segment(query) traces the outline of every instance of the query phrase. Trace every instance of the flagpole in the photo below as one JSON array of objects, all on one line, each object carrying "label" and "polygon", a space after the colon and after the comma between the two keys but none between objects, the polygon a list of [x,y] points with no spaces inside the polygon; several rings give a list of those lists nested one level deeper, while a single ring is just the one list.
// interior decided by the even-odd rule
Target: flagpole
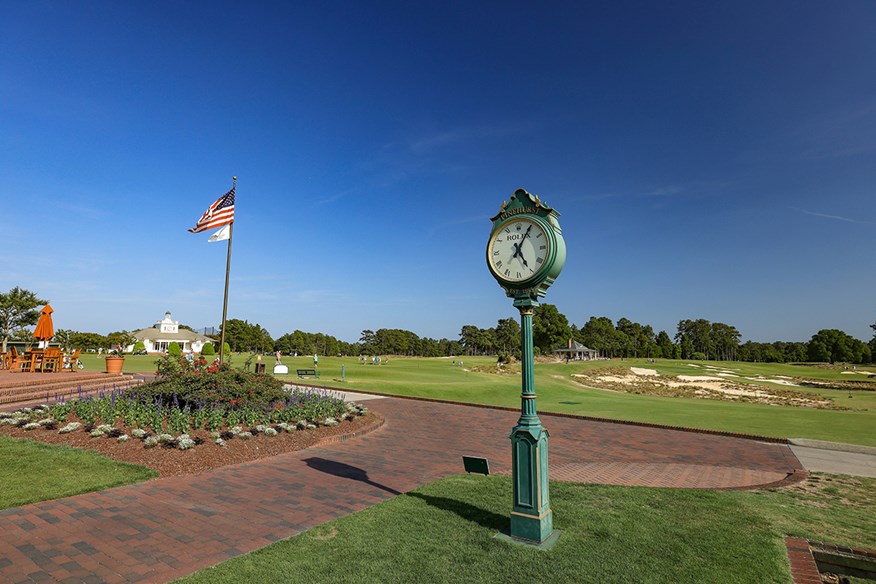
[{"label": "flagpole", "polygon": [[[220,347],[219,356],[220,364],[224,362],[224,352],[226,325],[228,296],[231,253],[231,249],[233,233],[233,222],[229,224],[229,234],[227,250],[227,257],[224,296],[222,318],[220,341]],[[233,178],[233,190],[236,191],[236,175]]]}]

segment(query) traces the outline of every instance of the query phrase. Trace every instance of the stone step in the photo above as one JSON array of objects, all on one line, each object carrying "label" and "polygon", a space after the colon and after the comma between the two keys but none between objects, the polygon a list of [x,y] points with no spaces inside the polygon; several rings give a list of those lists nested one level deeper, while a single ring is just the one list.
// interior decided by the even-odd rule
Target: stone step
[{"label": "stone step", "polygon": [[132,387],[142,384],[142,380],[127,376],[113,376],[111,380],[103,379],[84,381],[80,384],[62,388],[49,389],[42,387],[33,387],[22,389],[15,393],[0,394],[0,407],[7,411],[28,405],[37,404],[54,403],[59,397],[66,400],[98,394],[102,391],[108,392],[113,390]]},{"label": "stone step", "polygon": [[86,377],[72,377],[64,379],[56,378],[54,380],[41,383],[31,383],[5,384],[0,387],[0,396],[40,391],[52,393],[55,392],[67,392],[71,389],[75,389],[79,387],[91,387],[96,385],[109,386],[115,384],[126,383],[132,380],[134,376],[128,375],[116,375],[108,376],[102,373],[101,375]]},{"label": "stone step", "polygon": [[0,384],[0,388],[4,389],[9,388],[40,386],[47,386],[56,383],[68,384],[71,382],[80,382],[88,380],[114,378],[124,375],[130,376],[130,374],[121,374],[110,376],[104,372],[94,371],[81,371],[73,373],[66,371],[62,373],[35,374],[25,373],[21,374],[15,373],[4,375]]}]

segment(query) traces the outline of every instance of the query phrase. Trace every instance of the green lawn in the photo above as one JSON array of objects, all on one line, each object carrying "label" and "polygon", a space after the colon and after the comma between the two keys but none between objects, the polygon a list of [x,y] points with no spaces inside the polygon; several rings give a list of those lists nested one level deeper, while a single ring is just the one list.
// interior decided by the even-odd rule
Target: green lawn
[{"label": "green lawn", "polygon": [[[585,369],[599,367],[635,366],[655,369],[666,374],[708,374],[678,361],[659,360],[653,365],[644,360],[615,361],[607,362],[536,364],[536,387],[539,411],[569,413],[592,416],[790,438],[808,438],[876,446],[876,391],[856,391],[853,398],[848,398],[848,392],[833,390],[799,390],[831,395],[839,405],[855,409],[847,411],[785,407],[711,400],[647,396],[587,388],[574,380],[571,375]],[[464,367],[453,366],[454,359],[390,359],[389,366],[359,365],[355,359],[320,358],[321,383],[331,385],[403,395],[423,396],[467,402],[519,407],[520,376],[470,371],[472,367],[491,368],[496,361],[492,358],[462,357]],[[731,363],[743,375],[752,377],[784,375],[808,377],[827,380],[848,380],[849,376],[825,368],[791,365]],[[309,358],[283,358],[292,371],[312,364]],[[876,383],[861,375],[862,384],[875,389]],[[345,365],[345,383],[339,383],[341,364]]]},{"label": "green lawn", "polygon": [[61,446],[50,446],[33,441],[0,437],[0,509],[19,506],[45,500],[55,499],[141,481],[157,476],[156,472],[143,467],[114,461],[97,453]]},{"label": "green lawn", "polygon": [[511,545],[493,537],[507,527],[511,497],[510,477],[451,476],[383,503],[179,580],[185,584],[260,581],[311,582],[624,582],[759,583],[791,581],[782,536],[788,534],[871,548],[876,547],[876,521],[873,514],[861,511],[876,505],[876,480],[818,475],[805,486],[754,492],[676,490],[551,483],[551,494],[556,527],[564,532],[555,548],[547,552]]},{"label": "green lawn", "polygon": [[[512,488],[509,477],[454,476],[185,578],[182,582],[238,582],[252,580],[303,582],[492,582],[527,581],[586,582],[789,582],[789,576],[782,536],[788,534],[864,548],[876,549],[876,480],[815,474],[804,485],[750,492],[632,488],[552,482],[551,493],[556,527],[564,532],[554,550],[542,552],[503,543],[492,536],[507,526]],[[855,392],[855,411],[840,412],[687,399],[651,397],[588,389],[571,380],[571,373],[607,363],[538,364],[536,381],[540,409],[786,436],[796,436],[876,444],[873,392]],[[391,359],[388,366],[361,365],[355,359],[321,358],[322,384],[518,407],[519,376],[469,370],[474,366],[490,369],[493,358],[463,358],[464,368],[453,364],[453,359]],[[152,471],[113,461],[93,453],[0,437],[0,508],[71,495],[151,478]],[[784,375],[846,380],[839,371],[820,368],[731,363],[743,375]],[[696,369],[678,362],[615,361],[607,364],[656,368],[663,373],[687,373]],[[154,357],[132,357],[126,364],[126,370],[153,371]],[[285,359],[291,370],[312,366],[311,358]],[[99,363],[94,355],[86,364],[95,369]],[[234,357],[234,364],[242,367],[243,357]],[[347,380],[340,382],[342,365]]]},{"label": "green lawn", "polygon": [[[705,366],[725,368],[743,377],[774,377],[778,375],[837,381],[858,380],[863,387],[876,388],[876,381],[861,375],[843,375],[843,369],[801,365],[729,362],[694,362],[659,360],[653,364],[640,360],[536,364],[536,385],[539,411],[569,413],[608,418],[790,438],[806,438],[876,446],[876,391],[855,391],[851,399],[848,392],[835,390],[804,390],[832,397],[838,404],[852,409],[847,411],[784,407],[710,400],[646,396],[587,388],[571,378],[573,373],[597,367],[633,366],[657,369],[662,374],[676,375],[681,374],[706,375]],[[403,395],[422,396],[458,401],[515,407],[519,406],[520,376],[471,371],[471,367],[490,368],[496,364],[493,357],[429,358],[391,358],[388,365],[364,365],[354,357],[342,358],[320,357],[319,369],[321,373],[320,384]],[[156,358],[151,355],[126,358],[125,371],[154,372]],[[289,381],[296,381],[295,369],[312,367],[312,357],[283,357],[290,370]],[[102,369],[102,361],[91,353],[83,357],[87,369]],[[232,365],[242,367],[247,355],[233,355]],[[274,364],[273,356],[263,356],[269,372]],[[876,366],[859,368],[876,372]],[[755,384],[765,384],[761,381],[749,381]],[[345,382],[341,382],[343,366]],[[464,367],[457,366],[461,358]]]}]

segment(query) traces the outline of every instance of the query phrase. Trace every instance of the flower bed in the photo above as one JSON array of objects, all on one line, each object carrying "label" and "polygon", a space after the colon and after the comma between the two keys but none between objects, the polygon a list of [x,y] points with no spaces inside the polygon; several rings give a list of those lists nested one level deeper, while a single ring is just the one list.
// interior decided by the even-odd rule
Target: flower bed
[{"label": "flower bed", "polygon": [[111,426],[120,423],[129,428],[141,428],[157,435],[165,433],[182,434],[203,429],[216,433],[238,426],[280,426],[284,431],[329,425],[368,412],[359,406],[347,404],[333,393],[323,389],[297,387],[290,391],[273,377],[235,370],[215,364],[208,366],[203,358],[191,361],[165,357],[158,361],[157,380],[140,386],[67,401],[61,399],[49,406],[44,417],[62,425],[72,414],[91,431],[102,424]]},{"label": "flower bed", "polygon": [[159,374],[156,381],[134,388],[117,390],[94,397],[86,397],[0,414],[0,429],[9,435],[97,450],[116,459],[145,465],[163,474],[185,474],[308,447],[332,435],[356,432],[379,423],[379,419],[359,404],[347,403],[324,389],[310,388],[287,390],[273,377],[236,371],[200,360],[192,362],[164,358],[159,363]]},{"label": "flower bed", "polygon": [[13,425],[0,425],[0,433],[10,437],[36,440],[43,443],[68,446],[96,451],[116,460],[145,466],[158,472],[160,476],[177,476],[191,474],[304,449],[317,445],[336,436],[361,432],[377,427],[383,422],[379,415],[371,412],[345,421],[336,426],[321,426],[316,429],[290,432],[280,432],[274,437],[256,434],[249,441],[236,437],[227,441],[224,448],[214,444],[208,430],[191,431],[189,435],[192,440],[200,438],[203,443],[187,450],[158,446],[145,449],[144,441],[134,437],[134,430],[120,425],[115,427],[129,437],[126,442],[108,436],[92,438],[82,425],[75,431],[63,434],[59,433],[61,426],[54,430],[37,429],[29,430]]}]

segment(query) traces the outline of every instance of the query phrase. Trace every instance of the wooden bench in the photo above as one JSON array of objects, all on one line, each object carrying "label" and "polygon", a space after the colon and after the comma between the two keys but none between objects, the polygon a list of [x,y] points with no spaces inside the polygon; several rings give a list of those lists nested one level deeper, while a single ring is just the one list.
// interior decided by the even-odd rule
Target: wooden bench
[{"label": "wooden bench", "polygon": [[320,374],[318,370],[314,369],[297,369],[296,372],[298,378],[304,378],[309,376],[319,378]]}]

